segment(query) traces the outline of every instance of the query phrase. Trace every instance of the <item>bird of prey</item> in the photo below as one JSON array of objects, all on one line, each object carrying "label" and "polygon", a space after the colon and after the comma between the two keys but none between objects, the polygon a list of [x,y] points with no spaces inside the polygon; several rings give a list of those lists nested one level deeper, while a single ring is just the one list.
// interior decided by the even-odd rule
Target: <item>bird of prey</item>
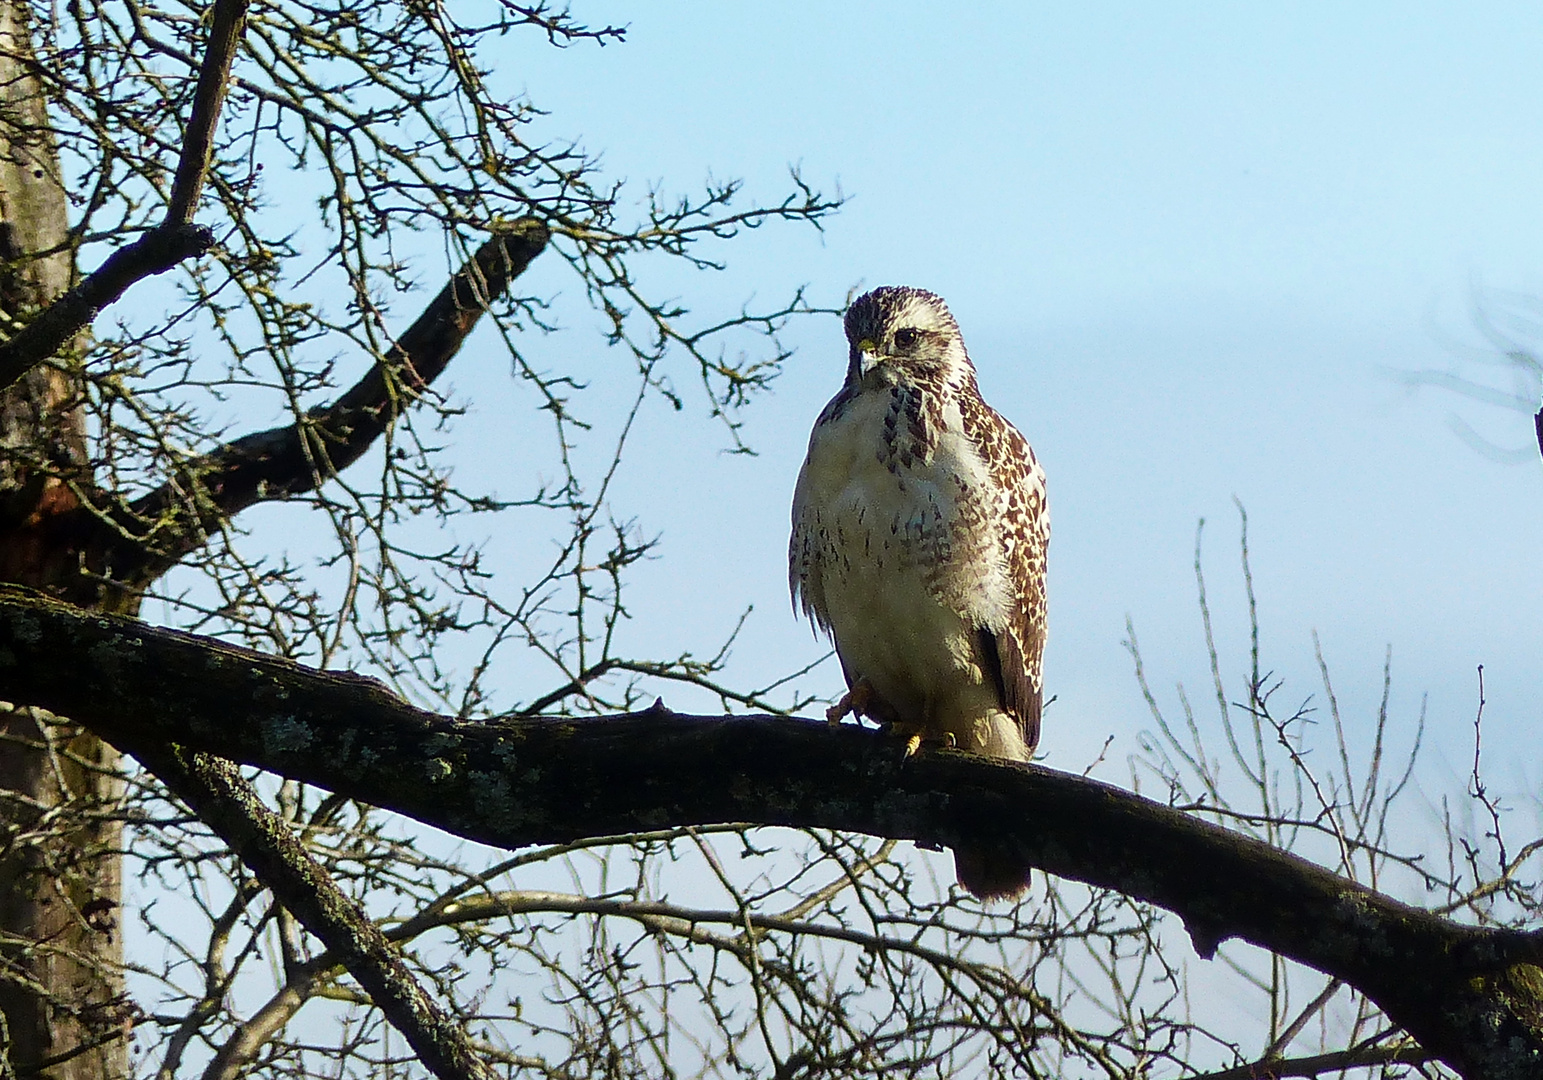
[{"label": "bird of prey", "polygon": [[[849,690],[829,715],[834,724],[849,712],[868,717],[907,737],[907,757],[924,738],[992,757],[1027,762],[1038,742],[1042,699],[1041,661],[1046,634],[1046,559],[1049,531],[1044,474],[1025,438],[983,400],[957,324],[941,297],[913,287],[883,287],[857,298],[844,317],[849,354],[845,383],[816,421],[794,495],[789,561],[793,602],[833,640]],[[1028,867],[983,849],[955,851],[958,883],[982,899],[1018,896],[1028,885]]]}]

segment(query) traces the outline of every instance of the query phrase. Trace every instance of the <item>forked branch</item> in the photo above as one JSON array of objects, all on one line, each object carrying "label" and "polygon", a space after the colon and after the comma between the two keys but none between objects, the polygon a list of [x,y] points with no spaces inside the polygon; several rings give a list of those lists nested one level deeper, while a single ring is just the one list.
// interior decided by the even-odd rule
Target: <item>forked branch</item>
[{"label": "forked branch", "polygon": [[301,923],[336,955],[384,1014],[403,1035],[425,1065],[442,1080],[492,1080],[493,1072],[475,1053],[465,1032],[421,987],[396,948],[308,852],[286,822],[267,807],[232,762],[173,746],[128,744],[124,747],[132,751],[221,838]]},{"label": "forked branch", "polygon": [[311,410],[298,422],[246,435],[187,461],[172,478],[128,506],[109,510],[84,506],[44,522],[50,546],[79,556],[72,561],[89,572],[61,583],[56,594],[87,606],[95,606],[104,579],[131,591],[146,586],[201,546],[240,512],[260,502],[310,491],[356,462],[447,367],[490,305],[501,297],[546,246],[550,233],[544,221],[529,216],[502,225],[449,280],[377,364],[335,400]]},{"label": "forked branch", "polygon": [[210,32],[164,222],[110,255],[97,270],[51,303],[0,348],[0,392],[12,385],[36,365],[53,356],[137,281],[165,272],[185,260],[203,254],[215,243],[212,230],[191,223],[208,172],[215,131],[227,88],[233,56],[240,43],[250,0],[216,0],[210,18]]}]

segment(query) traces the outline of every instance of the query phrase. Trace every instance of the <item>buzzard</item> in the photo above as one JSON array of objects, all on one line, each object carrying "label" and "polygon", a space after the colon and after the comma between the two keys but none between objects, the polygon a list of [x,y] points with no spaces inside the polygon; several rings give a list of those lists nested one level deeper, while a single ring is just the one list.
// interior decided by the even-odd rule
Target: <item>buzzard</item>
[{"label": "buzzard", "polygon": [[[849,691],[828,715],[834,724],[849,712],[869,717],[906,737],[908,757],[924,738],[996,758],[1027,762],[1038,742],[1042,699],[1041,662],[1046,633],[1045,579],[1049,526],[1044,474],[1025,438],[983,400],[957,324],[941,297],[910,287],[883,287],[857,298],[844,317],[849,353],[846,381],[815,422],[794,497],[789,558],[793,602],[834,641]],[[1010,858],[962,848],[954,853],[959,884],[982,899],[1017,896],[1028,886],[1028,868]]]}]

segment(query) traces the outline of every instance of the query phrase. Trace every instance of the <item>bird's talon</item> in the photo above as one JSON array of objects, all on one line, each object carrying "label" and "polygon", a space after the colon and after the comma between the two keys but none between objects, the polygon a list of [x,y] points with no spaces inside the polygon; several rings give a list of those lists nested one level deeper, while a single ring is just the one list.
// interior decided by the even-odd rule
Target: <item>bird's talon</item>
[{"label": "bird's talon", "polygon": [[873,695],[873,689],[866,679],[861,679],[847,691],[836,704],[827,709],[827,720],[829,725],[838,726],[847,714],[861,715]]}]

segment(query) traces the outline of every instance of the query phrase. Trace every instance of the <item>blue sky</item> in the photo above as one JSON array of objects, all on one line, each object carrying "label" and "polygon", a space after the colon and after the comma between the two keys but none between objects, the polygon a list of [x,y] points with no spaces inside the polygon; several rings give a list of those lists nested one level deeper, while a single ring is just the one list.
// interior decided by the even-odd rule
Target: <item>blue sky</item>
[{"label": "blue sky", "polygon": [[[1266,657],[1298,699],[1318,689],[1311,634],[1316,630],[1352,723],[1370,723],[1385,647],[1393,645],[1394,714],[1410,724],[1427,693],[1435,748],[1460,770],[1477,698],[1475,665],[1486,665],[1488,725],[1510,782],[1538,779],[1531,739],[1542,703],[1536,610],[1543,595],[1543,461],[1509,466],[1475,451],[1449,430],[1455,412],[1500,446],[1527,446],[1531,419],[1402,383],[1398,373],[1437,368],[1483,378],[1494,355],[1472,325],[1475,308],[1497,309],[1504,291],[1542,297],[1543,15],[1527,5],[1004,5],[949,17],[935,3],[745,5],[582,5],[579,16],[628,22],[625,45],[557,51],[514,39],[498,68],[621,176],[685,189],[708,174],[744,176],[751,193],[778,194],[789,162],[852,198],[823,234],[769,228],[742,242],[726,275],[678,282],[698,309],[778,296],[802,282],[834,304],[855,284],[914,283],[945,295],[960,320],[988,399],[1030,436],[1050,475],[1053,521],[1048,689],[1057,696],[1041,745],[1050,765],[1079,769],[1112,733],[1121,763],[1147,718],[1121,642],[1133,618],[1157,688],[1207,682],[1191,569],[1196,519],[1207,518],[1207,566],[1234,697],[1245,654],[1234,495],[1249,508]],[[787,508],[812,419],[840,381],[845,351],[838,322],[822,317],[794,328],[798,351],[772,395],[747,413],[753,459],[724,455],[721,434],[659,408],[646,411],[621,503],[663,534],[662,559],[646,568],[632,599],[638,634],[700,648],[756,605],[736,661],[750,677],[796,668],[821,648],[790,614],[783,577]],[[551,362],[599,347],[568,333],[529,346]],[[813,684],[834,694],[840,672],[827,666]]]}]

